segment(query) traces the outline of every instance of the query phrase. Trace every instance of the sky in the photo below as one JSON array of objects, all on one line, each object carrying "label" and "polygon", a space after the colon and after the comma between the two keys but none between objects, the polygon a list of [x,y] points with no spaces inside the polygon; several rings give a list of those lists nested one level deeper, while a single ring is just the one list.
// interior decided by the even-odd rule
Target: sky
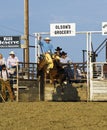
[{"label": "sky", "polygon": [[[30,38],[29,36],[30,41],[29,44],[33,46],[35,46],[35,40],[34,33],[43,32],[50,32],[50,24],[55,23],[75,23],[76,25],[76,32],[87,31],[101,31],[102,27],[102,22],[107,22],[107,0],[29,0],[29,30]],[[19,35],[23,36],[24,32],[24,0],[1,0],[0,7],[0,35],[3,36],[15,36]],[[53,45],[55,49],[58,45],[59,46],[65,51],[72,60],[74,62],[82,62],[83,58],[83,55],[82,50],[86,50],[86,35],[84,34],[77,34],[76,36],[64,37],[51,37]],[[14,51],[21,62],[23,59],[23,49],[16,49],[10,48],[12,49],[0,49],[0,53],[2,53],[5,58],[7,58],[11,50],[15,50]],[[101,34],[93,34],[92,37],[92,41],[94,50],[104,41],[106,37]],[[30,55],[29,57],[31,62],[36,60],[35,59],[35,53],[36,49],[32,48],[30,48]],[[101,61],[105,61],[105,49],[103,49],[98,56],[98,60]],[[49,35],[42,35],[42,39],[48,36],[50,37]],[[22,39],[21,44],[25,43]]]}]

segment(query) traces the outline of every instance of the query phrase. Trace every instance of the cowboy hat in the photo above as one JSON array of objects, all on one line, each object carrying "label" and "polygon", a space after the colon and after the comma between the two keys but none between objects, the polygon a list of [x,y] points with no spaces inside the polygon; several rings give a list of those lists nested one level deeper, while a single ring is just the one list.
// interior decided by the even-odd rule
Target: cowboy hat
[{"label": "cowboy hat", "polygon": [[12,55],[11,54],[15,55],[14,51],[12,51],[8,54]]},{"label": "cowboy hat", "polygon": [[47,37],[43,40],[46,41],[50,41],[52,40],[48,37]]},{"label": "cowboy hat", "polygon": [[54,50],[58,51],[62,50],[62,48],[58,47]]},{"label": "cowboy hat", "polygon": [[67,55],[67,53],[63,51],[62,50],[61,57],[63,55]]}]

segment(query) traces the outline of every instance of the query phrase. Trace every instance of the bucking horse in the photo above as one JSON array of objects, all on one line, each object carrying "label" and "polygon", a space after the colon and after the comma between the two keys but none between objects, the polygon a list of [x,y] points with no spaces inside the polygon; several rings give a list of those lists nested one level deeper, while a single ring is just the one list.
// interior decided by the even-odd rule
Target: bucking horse
[{"label": "bucking horse", "polygon": [[43,76],[44,78],[42,79],[46,80],[47,77],[49,77],[50,83],[54,85],[54,88],[56,88],[56,85],[59,84],[60,84],[62,90],[63,92],[63,84],[65,80],[66,82],[66,77],[65,72],[62,66],[61,65],[59,60],[58,59],[54,59],[53,57],[52,61],[53,59],[53,68],[50,69],[49,73],[47,73],[47,69],[48,63],[47,65],[44,58],[43,58],[41,59],[40,60],[38,64],[37,71],[38,69],[37,74],[39,76]]}]

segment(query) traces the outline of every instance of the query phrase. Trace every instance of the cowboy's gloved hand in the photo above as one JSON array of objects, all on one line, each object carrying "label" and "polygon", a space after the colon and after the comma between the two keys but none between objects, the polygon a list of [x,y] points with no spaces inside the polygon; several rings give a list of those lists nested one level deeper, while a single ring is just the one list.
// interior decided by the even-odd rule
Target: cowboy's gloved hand
[{"label": "cowboy's gloved hand", "polygon": [[55,57],[55,55],[53,53],[52,56],[53,60]]}]

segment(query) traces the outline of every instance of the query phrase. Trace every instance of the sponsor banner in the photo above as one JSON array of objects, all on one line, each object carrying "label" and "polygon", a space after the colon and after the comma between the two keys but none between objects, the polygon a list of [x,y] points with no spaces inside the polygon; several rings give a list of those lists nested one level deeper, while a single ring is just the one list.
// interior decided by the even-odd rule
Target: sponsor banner
[{"label": "sponsor banner", "polygon": [[50,24],[50,36],[56,37],[63,36],[75,36],[76,31],[76,27],[75,23],[59,23],[57,24]]},{"label": "sponsor banner", "polygon": [[0,48],[20,48],[20,41],[21,37],[19,36],[0,36]]}]

